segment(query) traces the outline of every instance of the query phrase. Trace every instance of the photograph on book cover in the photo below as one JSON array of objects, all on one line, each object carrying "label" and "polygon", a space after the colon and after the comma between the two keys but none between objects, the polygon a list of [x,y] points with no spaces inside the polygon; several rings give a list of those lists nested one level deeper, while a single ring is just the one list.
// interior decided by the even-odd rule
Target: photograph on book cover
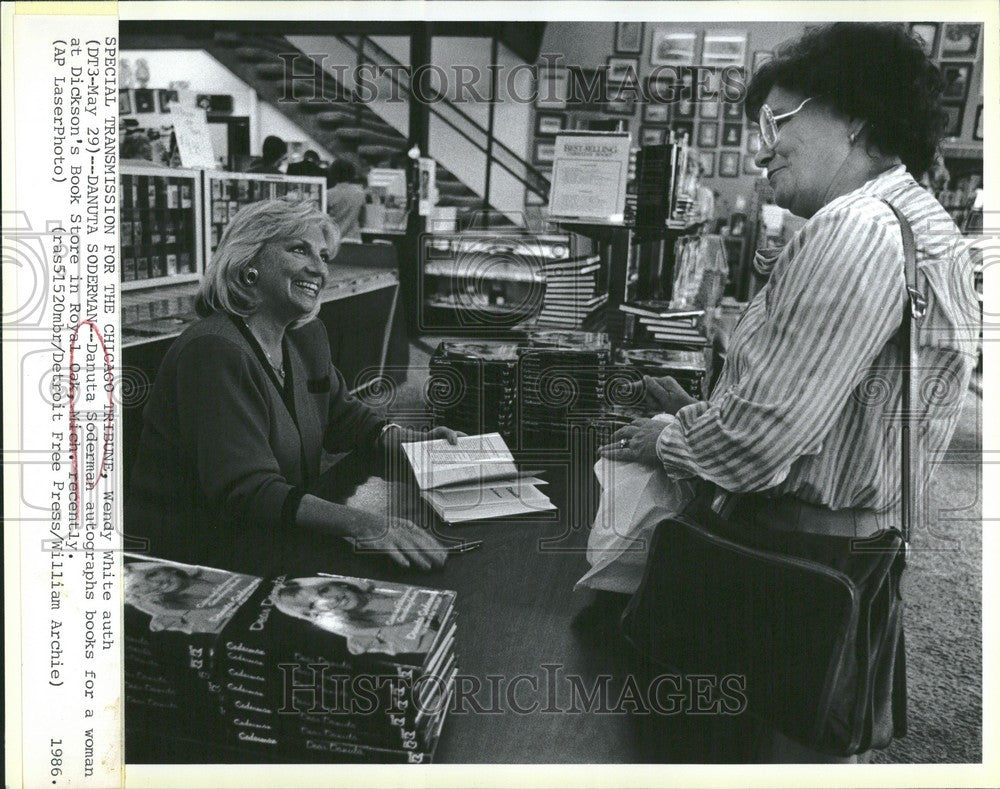
[{"label": "photograph on book cover", "polygon": [[[1000,549],[984,523],[1000,518],[988,453],[1000,438],[982,399],[995,389],[996,297],[987,286],[1000,225],[985,130],[1000,125],[1000,9],[978,0],[916,11],[896,3],[476,3],[20,3],[3,5],[3,254],[6,783],[9,787],[445,785],[691,785],[706,764],[714,785],[997,785],[996,702],[982,678],[998,647],[989,627],[998,582],[983,570]],[[643,95],[650,84],[690,85],[692,96]],[[637,70],[631,93],[604,73],[625,64]],[[820,774],[812,764],[853,765]]]}]

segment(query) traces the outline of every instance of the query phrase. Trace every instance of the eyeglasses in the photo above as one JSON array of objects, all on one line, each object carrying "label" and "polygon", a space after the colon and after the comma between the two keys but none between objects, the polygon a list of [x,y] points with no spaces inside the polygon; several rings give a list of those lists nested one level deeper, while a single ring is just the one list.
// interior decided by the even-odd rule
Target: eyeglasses
[{"label": "eyeglasses", "polygon": [[797,108],[789,112],[783,113],[778,115],[774,115],[770,107],[766,104],[762,105],[759,114],[759,124],[762,142],[768,148],[773,147],[777,140],[779,131],[779,123],[787,120],[799,113],[808,102],[812,100],[812,96],[804,100]]}]

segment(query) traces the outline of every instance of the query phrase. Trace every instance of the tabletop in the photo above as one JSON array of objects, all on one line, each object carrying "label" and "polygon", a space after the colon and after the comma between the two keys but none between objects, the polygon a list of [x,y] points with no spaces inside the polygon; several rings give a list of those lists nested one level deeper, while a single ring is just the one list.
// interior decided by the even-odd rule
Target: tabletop
[{"label": "tabletop", "polygon": [[[517,457],[522,468],[541,469],[549,483],[545,490],[558,509],[554,512],[451,526],[433,520],[431,527],[443,543],[483,539],[481,549],[450,556],[443,570],[429,573],[399,570],[382,558],[355,554],[340,546],[326,550],[313,540],[285,551],[283,571],[296,574],[331,572],[455,590],[457,616],[456,651],[459,674],[457,699],[447,717],[434,759],[439,763],[575,763],[640,761],[631,719],[616,707],[622,685],[625,645],[617,631],[617,611],[602,604],[591,590],[573,591],[574,584],[588,569],[585,553],[588,533],[600,497],[590,452],[572,461],[560,453],[541,452]],[[240,761],[210,748],[174,747],[165,742],[130,742],[126,728],[128,762],[183,762]]]}]

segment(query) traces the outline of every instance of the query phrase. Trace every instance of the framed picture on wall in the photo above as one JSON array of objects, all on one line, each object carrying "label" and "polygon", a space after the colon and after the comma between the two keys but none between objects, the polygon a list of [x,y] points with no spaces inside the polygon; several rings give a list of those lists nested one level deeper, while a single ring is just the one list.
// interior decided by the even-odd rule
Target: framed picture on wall
[{"label": "framed picture on wall", "polygon": [[608,57],[606,68],[606,80],[608,85],[619,85],[623,84],[638,85],[639,62],[639,58],[617,57]]},{"label": "framed picture on wall", "polygon": [[662,145],[666,141],[667,128],[650,127],[644,125],[641,129],[639,142],[641,146]]},{"label": "framed picture on wall", "polygon": [[169,105],[177,101],[178,95],[176,90],[169,90],[161,89],[157,91],[159,104],[160,113],[170,113]]},{"label": "framed picture on wall", "polygon": [[698,128],[697,143],[698,147],[705,148],[714,148],[718,146],[719,134],[719,126],[715,123],[699,123]]},{"label": "framed picture on wall", "polygon": [[647,102],[643,108],[643,122],[651,124],[665,124],[669,123],[670,117],[670,105],[650,102]]},{"label": "framed picture on wall", "polygon": [[554,160],[555,143],[551,141],[536,141],[533,152],[533,164],[551,164]]},{"label": "framed picture on wall", "polygon": [[921,40],[924,52],[929,58],[933,58],[937,50],[940,34],[941,23],[931,22],[915,22],[909,24],[909,32],[917,37]]},{"label": "framed picture on wall", "polygon": [[716,152],[700,152],[700,158],[702,169],[702,175],[705,177],[714,177],[715,173],[715,168]]},{"label": "framed picture on wall", "polygon": [[614,52],[620,54],[641,54],[644,40],[644,23],[638,22],[620,22],[615,24],[614,43]]},{"label": "framed picture on wall", "polygon": [[944,84],[942,99],[949,101],[965,101],[968,95],[973,65],[972,63],[942,63],[940,68]]},{"label": "framed picture on wall", "polygon": [[645,97],[651,102],[671,104],[676,101],[679,91],[678,87],[674,78],[667,76],[647,76],[644,82]]},{"label": "framed picture on wall", "polygon": [[740,153],[731,151],[724,151],[719,153],[719,175],[725,177],[738,177],[740,170]]},{"label": "framed picture on wall", "polygon": [[723,105],[723,119],[730,122],[742,122],[743,118],[743,105],[739,102],[725,102]]},{"label": "framed picture on wall", "polygon": [[136,89],[134,93],[135,113],[154,113],[156,110],[155,104],[154,91],[150,89]]},{"label": "framed picture on wall", "polygon": [[960,24],[944,23],[940,54],[940,58],[966,58],[973,57],[977,54],[981,35],[981,24]]},{"label": "framed picture on wall", "polygon": [[693,121],[681,120],[683,121],[674,121],[670,127],[675,133],[675,135],[679,138],[686,134],[690,143],[694,138],[694,125]]},{"label": "framed picture on wall", "polygon": [[545,136],[551,136],[557,134],[565,129],[567,117],[564,113],[546,112],[538,112],[536,118],[536,135]]},{"label": "framed picture on wall", "polygon": [[743,126],[739,123],[724,123],[722,134],[722,146],[727,147],[740,147],[742,143],[742,136]]},{"label": "framed picture on wall", "polygon": [[944,131],[944,135],[948,137],[959,137],[961,134],[965,104],[949,104],[942,106],[942,110],[946,113],[947,119]]},{"label": "framed picture on wall", "polygon": [[132,108],[131,91],[127,89],[119,89],[119,115],[132,114]]},{"label": "framed picture on wall", "polygon": [[973,132],[973,139],[979,141],[984,141],[983,130],[983,105],[981,104],[977,107]]},{"label": "framed picture on wall", "polygon": [[707,66],[721,67],[734,65],[739,66],[745,65],[747,37],[746,32],[734,31],[727,32],[705,32],[701,62]]},{"label": "framed picture on wall", "polygon": [[560,66],[542,71],[538,74],[538,80],[536,102],[536,107],[551,109],[562,109],[566,107],[569,93],[569,70]]},{"label": "framed picture on wall", "polygon": [[606,101],[605,110],[606,114],[617,115],[630,116],[634,114],[637,102],[635,94],[630,94],[618,99]]},{"label": "framed picture on wall", "polygon": [[674,117],[681,119],[693,119],[695,116],[695,105],[693,101],[689,99],[682,99],[675,104],[673,109]]},{"label": "framed picture on wall", "polygon": [[765,63],[773,58],[773,52],[769,51],[755,51],[753,55],[752,66],[752,71],[755,72]]},{"label": "framed picture on wall", "polygon": [[707,120],[713,120],[718,119],[720,112],[720,105],[718,99],[705,99],[699,102],[699,118]]},{"label": "framed picture on wall", "polygon": [[656,28],[653,32],[651,45],[650,60],[651,65],[693,65],[698,57],[698,44],[699,34],[695,31],[679,31],[669,28]]},{"label": "framed picture on wall", "polygon": [[628,125],[628,119],[617,119],[601,118],[599,119],[591,119],[586,121],[586,125],[581,127],[588,131],[605,132],[616,132],[619,128],[619,124],[623,124],[626,129]]},{"label": "framed picture on wall", "polygon": [[749,154],[755,154],[760,151],[762,142],[759,129],[752,128],[747,131],[747,136],[746,149]]}]

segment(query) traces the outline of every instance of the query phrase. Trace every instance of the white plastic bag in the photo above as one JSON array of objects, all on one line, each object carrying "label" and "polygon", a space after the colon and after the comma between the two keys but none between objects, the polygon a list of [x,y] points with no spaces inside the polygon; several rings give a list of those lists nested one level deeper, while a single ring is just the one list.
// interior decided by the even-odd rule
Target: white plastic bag
[{"label": "white plastic bag", "polygon": [[602,488],[601,500],[588,540],[587,558],[592,568],[575,584],[577,589],[584,587],[631,594],[637,589],[642,577],[653,530],[665,517],[679,513],[693,498],[695,491],[693,482],[671,479],[662,467],[653,468],[639,463],[616,461],[600,458],[594,469]]}]

